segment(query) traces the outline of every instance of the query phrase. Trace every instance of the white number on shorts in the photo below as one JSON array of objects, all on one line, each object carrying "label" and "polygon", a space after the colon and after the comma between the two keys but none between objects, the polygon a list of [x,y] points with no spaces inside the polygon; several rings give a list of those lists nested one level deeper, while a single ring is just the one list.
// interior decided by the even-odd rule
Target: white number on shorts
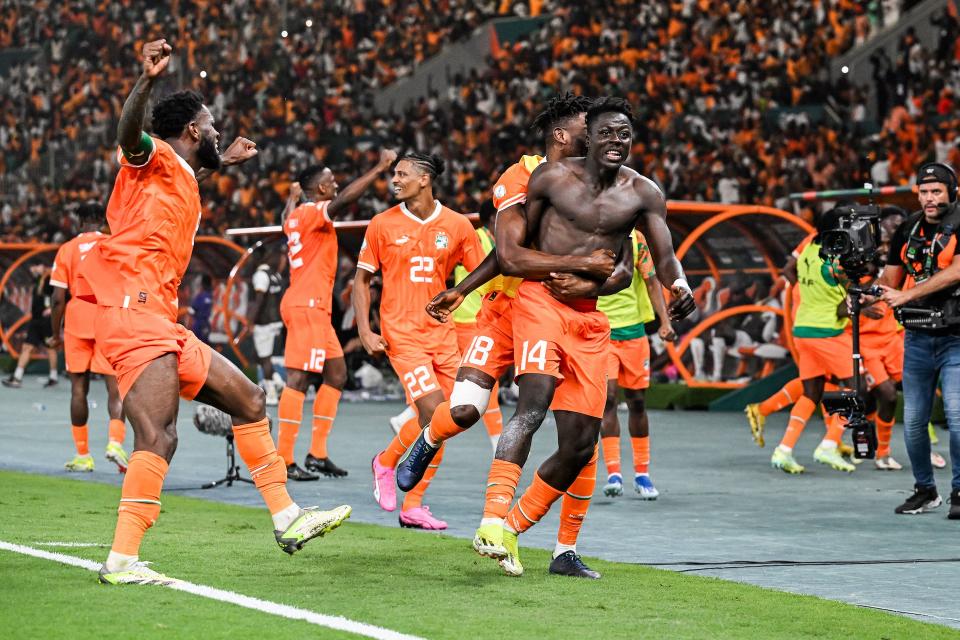
[{"label": "white number on shorts", "polygon": [[410,393],[411,398],[417,398],[424,394],[436,389],[436,385],[428,381],[432,372],[425,366],[418,366],[411,372],[404,373],[404,379],[407,388]]},{"label": "white number on shorts", "polygon": [[291,270],[303,266],[303,259],[295,257],[303,248],[301,241],[301,236],[300,232],[294,231],[289,234],[288,239],[288,256]]},{"label": "white number on shorts", "polygon": [[325,350],[323,349],[312,348],[310,354],[310,359],[308,367],[308,370],[322,371],[325,361]]},{"label": "white number on shorts", "polygon": [[466,363],[473,364],[478,366],[482,366],[486,364],[490,352],[494,346],[493,340],[487,336],[479,335],[474,337],[467,351]]},{"label": "white number on shorts", "polygon": [[432,275],[422,275],[425,274],[432,274],[434,270],[434,262],[433,258],[426,256],[415,256],[410,259],[412,265],[410,269],[410,278],[413,283],[428,283],[432,282]]},{"label": "white number on shorts", "polygon": [[521,370],[527,369],[528,362],[536,364],[541,371],[545,370],[546,364],[546,354],[547,344],[545,340],[539,340],[531,348],[528,340],[522,343],[521,365],[520,366]]}]

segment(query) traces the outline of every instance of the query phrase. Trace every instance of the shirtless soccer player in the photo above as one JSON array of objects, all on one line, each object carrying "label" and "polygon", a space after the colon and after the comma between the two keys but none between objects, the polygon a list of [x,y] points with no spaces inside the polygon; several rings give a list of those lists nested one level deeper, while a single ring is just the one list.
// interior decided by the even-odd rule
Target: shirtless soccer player
[{"label": "shirtless soccer player", "polygon": [[[286,471],[270,436],[263,391],[230,363],[177,322],[177,290],[189,262],[202,211],[198,182],[223,165],[239,164],[257,155],[254,142],[239,137],[221,157],[217,148],[219,135],[200,95],[189,90],[158,99],[151,114],[155,138],[143,132],[142,124],[153,84],[168,65],[172,48],[162,39],[143,45],[143,71],[124,105],[118,127],[120,168],[106,213],[112,235],[98,242],[81,264],[77,285],[78,297],[98,303],[95,340],[116,374],[124,411],[134,429],[134,447],[122,489],[116,529],[111,551],[99,575],[100,582],[111,584],[157,584],[171,581],[138,559],[141,539],[159,515],[162,484],[177,444],[176,423],[180,396],[214,406],[232,417],[236,446],[272,515],[276,541],[283,551],[293,554],[308,541],[339,526],[351,514],[349,505],[326,511],[301,509],[286,492]],[[196,536],[223,535],[215,531],[201,531]]]},{"label": "shirtless soccer player", "polygon": [[[483,258],[482,248],[470,222],[463,216],[445,207],[433,197],[433,180],[443,172],[443,161],[435,156],[414,153],[405,155],[396,165],[392,182],[399,204],[375,216],[369,224],[359,255],[353,297],[359,336],[367,352],[373,355],[386,354],[405,388],[408,405],[416,405],[421,429],[429,422],[436,408],[451,392],[460,357],[453,325],[439,323],[424,312],[426,304],[444,288],[446,280],[458,263],[473,271]],[[401,430],[386,449],[373,458],[374,496],[381,508],[389,512],[396,509],[395,469],[399,460],[415,437]],[[446,523],[434,517],[422,503],[423,494],[431,481],[442,456],[442,448],[431,467],[416,486],[409,487],[399,518],[400,526],[429,529],[446,529]],[[382,337],[370,329],[370,280],[377,271],[382,271],[383,289],[380,309]]]},{"label": "shirtless soccer player", "polygon": [[[333,288],[338,264],[338,244],[333,220],[368,189],[380,174],[391,166],[397,157],[394,151],[385,149],[374,167],[339,193],[337,184],[331,169],[316,165],[305,169],[293,184],[284,217],[283,227],[287,240],[290,285],[282,299],[280,309],[287,332],[285,355],[287,383],[279,399],[278,452],[284,460],[288,478],[294,480],[317,480],[315,472],[331,477],[344,477],[348,472],[333,463],[328,456],[327,443],[347,374],[343,353],[331,321]],[[297,466],[294,459],[294,447],[302,417],[305,393],[314,378],[318,384],[313,407],[311,446],[304,463],[306,471]],[[302,189],[308,201],[296,207]]]},{"label": "shirtless soccer player", "polygon": [[[440,443],[472,426],[487,411],[494,384],[514,362],[514,351],[511,303],[521,282],[519,278],[497,277],[483,288],[489,292],[483,302],[476,329],[464,352],[451,399],[438,407],[427,431],[422,434],[398,470],[398,485],[402,488],[414,485],[422,475]],[[543,135],[546,157],[524,156],[501,175],[493,190],[493,202],[498,210],[496,225],[497,235],[513,235],[521,239],[525,235],[522,209],[526,200],[527,186],[532,171],[546,160],[580,156],[585,152],[585,114],[591,103],[587,98],[567,93],[553,98],[534,120],[534,127]],[[576,552],[576,542],[595,482],[595,465],[588,466],[562,500],[561,520],[551,572],[564,575],[594,577],[596,573],[584,566]],[[511,245],[518,248],[508,257],[519,269],[528,264],[545,265],[558,271],[577,272],[600,279],[609,277],[614,268],[613,255],[601,250],[587,256],[555,256],[520,247],[521,240],[514,240]],[[475,289],[500,272],[499,262],[495,253],[456,287],[439,294],[428,307],[428,311],[442,322]],[[630,257],[625,255],[620,275],[626,278],[619,286],[625,286],[631,275]]]},{"label": "shirtless soccer player", "polygon": [[[507,574],[522,575],[516,537],[540,520],[595,455],[606,396],[606,360],[610,330],[606,317],[596,309],[596,296],[604,292],[602,284],[573,276],[563,280],[579,280],[580,286],[565,284],[559,300],[555,284],[524,281],[513,303],[515,359],[520,395],[516,413],[506,426],[491,471],[484,516],[473,542],[478,553],[498,558]],[[672,288],[671,316],[675,319],[687,316],[696,306],[672,248],[663,193],[650,181],[624,165],[632,143],[631,111],[627,102],[614,97],[596,101],[586,114],[588,156],[543,164],[530,178],[525,213],[527,235],[524,244],[533,244],[547,254],[570,256],[601,250],[631,255],[625,285],[629,284],[633,269],[628,232],[638,225],[650,243],[660,281]],[[549,408],[555,412],[559,449],[540,466],[530,487],[507,513],[532,441]],[[512,249],[509,239],[498,236],[498,253],[504,273],[538,280],[551,275],[535,267],[520,272],[507,257]]]},{"label": "shirtless soccer player", "polygon": [[[123,447],[125,431],[121,402],[113,370],[96,345],[94,334],[97,307],[76,297],[76,280],[80,264],[86,255],[104,236],[100,231],[105,222],[105,211],[98,202],[86,202],[76,210],[82,233],[60,246],[55,258],[50,280],[54,292],[51,311],[52,337],[49,347],[55,351],[64,346],[66,369],[71,379],[70,417],[77,456],[64,466],[69,471],[94,471],[94,461],[90,455],[87,423],[89,415],[88,399],[90,372],[103,375],[108,395],[108,413],[110,417],[105,458],[117,465],[121,473],[127,471],[128,457]],[[68,291],[74,296],[66,303],[66,296]]]}]

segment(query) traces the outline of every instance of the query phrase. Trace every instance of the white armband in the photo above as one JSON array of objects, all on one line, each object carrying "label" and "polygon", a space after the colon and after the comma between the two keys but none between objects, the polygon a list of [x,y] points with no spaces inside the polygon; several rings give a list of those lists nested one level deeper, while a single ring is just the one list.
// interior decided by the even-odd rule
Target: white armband
[{"label": "white armband", "polygon": [[692,294],[692,290],[687,282],[684,278],[679,278],[674,281],[671,288],[680,288]]}]

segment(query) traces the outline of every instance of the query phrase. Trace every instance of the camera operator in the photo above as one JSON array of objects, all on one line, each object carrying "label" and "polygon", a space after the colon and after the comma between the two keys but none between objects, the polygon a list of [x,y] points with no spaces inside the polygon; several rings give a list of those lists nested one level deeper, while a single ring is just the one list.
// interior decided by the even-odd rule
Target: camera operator
[{"label": "camera operator", "polygon": [[942,382],[943,399],[950,436],[950,450],[953,474],[949,519],[960,519],[960,316],[957,301],[953,296],[960,292],[960,257],[957,253],[956,231],[960,216],[957,205],[957,176],[951,167],[941,163],[928,163],[919,168],[917,179],[920,210],[906,219],[894,234],[886,266],[879,282],[884,291],[883,300],[899,311],[898,317],[905,326],[903,377],[905,440],[915,480],[915,492],[895,510],[898,514],[916,514],[938,507],[942,501],[936,489],[930,457],[931,445],[927,427],[938,382]]}]

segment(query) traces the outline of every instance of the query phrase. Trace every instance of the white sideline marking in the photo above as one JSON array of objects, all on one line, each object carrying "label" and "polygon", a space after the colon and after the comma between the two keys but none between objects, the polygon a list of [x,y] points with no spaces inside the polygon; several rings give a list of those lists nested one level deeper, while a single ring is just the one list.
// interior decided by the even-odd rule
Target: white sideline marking
[{"label": "white sideline marking", "polygon": [[[374,625],[358,622],[340,616],[326,615],[295,607],[268,601],[225,590],[179,580],[174,583],[166,586],[172,589],[220,601],[290,619],[301,620],[320,626],[381,640],[424,640],[420,637],[405,634]],[[98,572],[101,564],[93,561],[64,554],[37,549],[0,540],[0,549]]]},{"label": "white sideline marking", "polygon": [[107,548],[109,545],[105,543],[70,542],[69,542],[34,542],[35,545],[45,547],[81,548],[94,547]]}]

